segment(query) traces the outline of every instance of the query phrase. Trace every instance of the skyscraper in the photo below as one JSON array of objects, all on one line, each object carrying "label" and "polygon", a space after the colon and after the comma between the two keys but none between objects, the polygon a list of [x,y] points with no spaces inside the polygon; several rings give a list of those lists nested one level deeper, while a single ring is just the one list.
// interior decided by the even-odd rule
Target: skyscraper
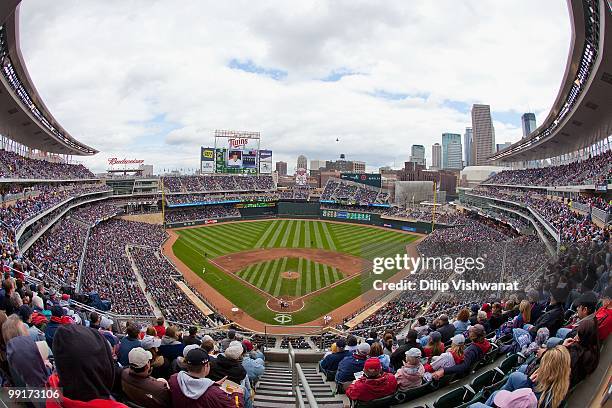
[{"label": "skyscraper", "polygon": [[522,126],[523,134],[523,138],[525,138],[536,129],[536,118],[534,113],[524,113],[521,117]]},{"label": "skyscraper", "polygon": [[318,170],[325,167],[326,161],[324,160],[310,160],[310,169],[311,171],[316,170]]},{"label": "skyscraper", "polygon": [[472,128],[468,127],[467,126],[464,135],[464,160],[465,166],[469,166],[473,164],[472,162],[471,153],[471,149],[473,137],[473,133]]},{"label": "skyscraper", "polygon": [[422,145],[412,145],[411,150],[410,162],[412,162],[425,166],[425,147]]},{"label": "skyscraper", "polygon": [[430,168],[432,169],[439,170],[442,168],[442,147],[439,143],[435,143],[432,147],[432,164]]},{"label": "skyscraper", "polygon": [[306,170],[308,169],[308,161],[306,157],[307,156],[301,155],[297,157],[297,169],[302,169],[302,168]]},{"label": "skyscraper", "polygon": [[461,134],[446,133],[442,133],[442,169],[462,169],[462,161],[461,138]]},{"label": "skyscraper", "polygon": [[283,161],[277,161],[276,164],[276,170],[279,176],[286,176],[287,174],[287,163]]},{"label": "skyscraper", "polygon": [[495,135],[491,117],[490,109],[489,105],[474,104],[471,111],[472,119],[472,125],[473,135],[471,149],[471,157],[472,165],[480,166],[489,164],[488,158],[494,153],[495,145]]}]

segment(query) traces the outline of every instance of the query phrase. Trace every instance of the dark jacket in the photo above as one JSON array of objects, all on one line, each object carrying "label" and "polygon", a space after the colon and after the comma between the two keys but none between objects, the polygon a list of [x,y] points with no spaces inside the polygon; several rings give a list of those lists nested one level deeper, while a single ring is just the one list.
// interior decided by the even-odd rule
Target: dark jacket
[{"label": "dark jacket", "polygon": [[456,330],[455,326],[449,323],[442,326],[436,329],[441,335],[441,340],[444,344],[445,343],[451,339],[454,335]]},{"label": "dark jacket", "polygon": [[146,408],[162,408],[171,406],[171,396],[170,391],[166,384],[147,375],[133,372],[129,367],[122,371],[121,376],[122,390],[131,402]]},{"label": "dark jacket", "polygon": [[[218,386],[207,378],[194,378],[189,376],[184,372],[172,375],[168,381],[172,398],[172,408],[239,408],[244,407],[244,399],[242,394],[235,393],[230,396]],[[235,401],[238,400],[238,405]]]},{"label": "dark jacket", "polygon": [[182,356],[185,346],[186,345],[180,342],[176,342],[176,344],[166,344],[162,343],[158,349],[158,353],[166,358],[170,362],[174,361],[177,357]]},{"label": "dark jacket", "polygon": [[487,352],[492,348],[490,344],[486,338],[483,342],[479,343],[472,342],[465,350],[464,355],[464,361],[451,367],[444,368],[444,375],[457,374],[463,374],[467,372],[473,364],[482,359]]},{"label": "dark jacket", "polygon": [[53,341],[54,336],[57,330],[61,325],[61,324],[52,320],[47,324],[47,326],[45,330],[45,339],[49,347],[52,347]]},{"label": "dark jacket", "polygon": [[337,371],[340,361],[346,357],[351,355],[351,352],[347,350],[343,350],[343,351],[330,354],[325,357],[320,363],[321,368],[327,371]]},{"label": "dark jacket", "polygon": [[211,368],[210,372],[208,376],[211,380],[216,381],[226,376],[227,376],[229,380],[239,384],[247,375],[246,371],[240,361],[226,358],[223,354],[219,354],[215,360],[210,360]]},{"label": "dark jacket", "polygon": [[545,313],[540,316],[536,321],[534,326],[530,329],[530,333],[534,336],[540,328],[544,327],[548,328],[551,335],[554,335],[557,331],[562,326],[564,315],[564,309],[562,304],[558,303],[553,305],[549,305]]},{"label": "dark jacket", "polygon": [[126,336],[122,339],[120,343],[119,348],[117,355],[119,363],[124,367],[129,365],[129,361],[128,356],[129,352],[134,348],[141,347],[141,342],[137,339],[132,339]]},{"label": "dark jacket", "polygon": [[201,345],[201,341],[198,340],[196,335],[190,335],[183,337],[183,344],[186,346],[195,344],[197,345]]},{"label": "dark jacket", "polygon": [[335,379],[335,381],[340,383],[345,382],[353,381],[355,378],[353,374],[363,370],[365,362],[367,356],[356,353],[342,359],[339,363]]},{"label": "dark jacket", "polygon": [[6,346],[6,356],[12,373],[19,378],[13,378],[15,386],[44,387],[48,376],[47,370],[41,356],[35,343],[30,336],[17,336],[10,340]]},{"label": "dark jacket", "polygon": [[491,318],[488,321],[490,330],[493,331],[497,330],[504,322],[505,324],[505,320],[502,314],[501,313],[499,314],[492,314]]},{"label": "dark jacket", "polygon": [[424,355],[423,350],[419,342],[417,341],[413,343],[406,343],[398,347],[395,352],[394,351],[390,357],[390,364],[394,369],[396,371],[403,366],[405,359],[405,354],[409,349],[414,348],[418,348],[421,352],[423,357]]}]

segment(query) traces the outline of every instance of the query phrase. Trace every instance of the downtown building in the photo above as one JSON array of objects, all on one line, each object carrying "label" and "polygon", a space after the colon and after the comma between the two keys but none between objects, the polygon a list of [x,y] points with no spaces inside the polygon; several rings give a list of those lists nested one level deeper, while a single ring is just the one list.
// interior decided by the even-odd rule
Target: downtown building
[{"label": "downtown building", "polygon": [[429,168],[433,170],[438,170],[442,169],[442,147],[439,143],[435,143],[432,147],[432,164]]},{"label": "downtown building", "polygon": [[469,166],[473,165],[472,160],[471,152],[473,137],[473,132],[471,127],[466,127],[466,129],[464,135],[464,141],[463,145],[464,151],[464,164],[465,166]]},{"label": "downtown building", "polygon": [[461,135],[452,133],[442,133],[442,168],[450,170],[460,170],[463,168],[462,157],[462,152]]},{"label": "downtown building", "polygon": [[490,165],[488,158],[495,152],[495,135],[489,105],[474,104],[471,111],[472,121],[472,133],[473,131],[471,150],[471,164],[477,166]]},{"label": "downtown building", "polygon": [[411,150],[410,162],[425,166],[426,165],[425,152],[425,147],[422,145],[412,145]]}]

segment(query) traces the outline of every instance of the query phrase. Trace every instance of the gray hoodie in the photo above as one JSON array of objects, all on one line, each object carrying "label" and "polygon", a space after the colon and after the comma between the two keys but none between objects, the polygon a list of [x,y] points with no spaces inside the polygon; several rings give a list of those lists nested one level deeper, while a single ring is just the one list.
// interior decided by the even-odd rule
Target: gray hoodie
[{"label": "gray hoodie", "polygon": [[177,376],[177,381],[180,388],[183,394],[187,397],[191,399],[196,400],[202,396],[214,382],[207,378],[195,378],[188,375],[186,371],[180,371]]}]

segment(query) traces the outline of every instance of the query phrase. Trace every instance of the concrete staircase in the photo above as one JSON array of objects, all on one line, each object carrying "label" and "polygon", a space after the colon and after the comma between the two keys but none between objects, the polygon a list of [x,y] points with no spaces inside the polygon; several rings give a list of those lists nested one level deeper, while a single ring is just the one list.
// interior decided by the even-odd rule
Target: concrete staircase
[{"label": "concrete staircase", "polygon": [[[291,371],[288,363],[266,363],[266,369],[257,386],[255,395],[254,404],[255,408],[289,408],[295,406],[296,400],[291,389],[292,384]],[[343,408],[343,400],[338,396],[334,396],[330,384],[325,382],[321,374],[317,373],[316,368],[316,364],[301,364],[305,376],[319,406],[326,408]],[[306,403],[306,397],[302,389],[302,395]]]}]

